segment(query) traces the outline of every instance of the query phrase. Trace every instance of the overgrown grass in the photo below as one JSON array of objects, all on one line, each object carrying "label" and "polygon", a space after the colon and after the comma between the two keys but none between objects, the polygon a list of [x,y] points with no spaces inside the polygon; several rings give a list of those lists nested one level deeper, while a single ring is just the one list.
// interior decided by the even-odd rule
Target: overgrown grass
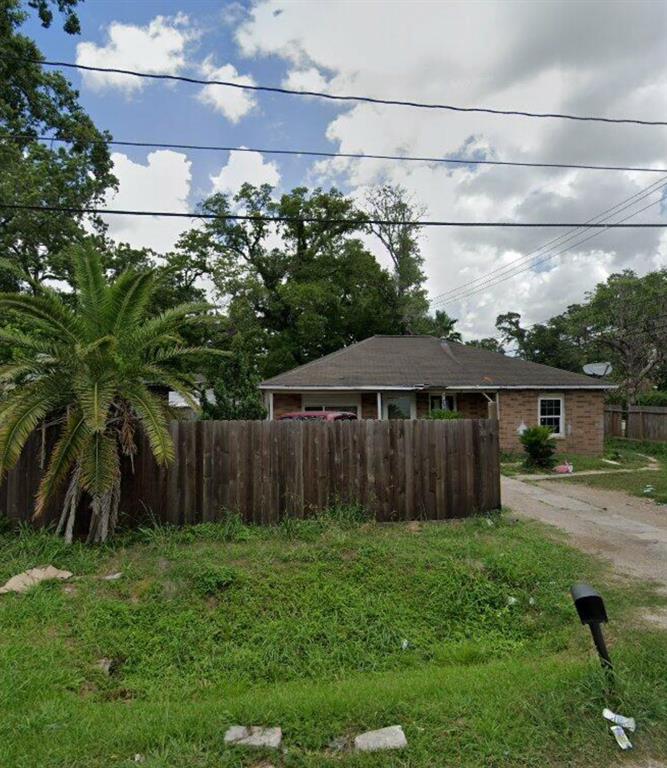
[{"label": "overgrown grass", "polygon": [[[667,643],[664,635],[630,627],[631,608],[660,601],[647,587],[609,581],[596,562],[547,536],[539,526],[493,517],[443,524],[377,525],[364,520],[363,510],[340,508],[316,520],[286,522],[272,529],[245,527],[236,517],[184,529],[144,528],[103,549],[67,547],[50,535],[26,530],[0,536],[0,582],[24,568],[50,562],[77,574],[72,583],[45,583],[27,594],[0,596],[0,763],[1,767],[90,768],[131,765],[134,753],[145,756],[145,766],[257,766],[263,755],[223,746],[223,730],[233,722],[282,725],[288,752],[270,757],[274,766],[553,766],[609,765],[617,750],[599,713],[605,703],[639,717],[640,729],[635,740],[640,751],[658,757],[667,754]],[[592,579],[604,592],[611,618],[611,647],[619,669],[616,691],[607,691],[584,630],[577,623],[567,590],[578,579]],[[402,722],[411,745],[405,753],[365,756],[327,751],[331,738]],[[96,664],[103,657],[116,660],[109,677]],[[118,570],[124,575],[113,582],[101,577]]]}]

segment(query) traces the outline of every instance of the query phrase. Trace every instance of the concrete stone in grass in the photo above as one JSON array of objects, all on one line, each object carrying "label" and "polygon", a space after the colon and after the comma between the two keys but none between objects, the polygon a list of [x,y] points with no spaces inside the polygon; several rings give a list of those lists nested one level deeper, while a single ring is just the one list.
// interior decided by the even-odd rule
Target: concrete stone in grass
[{"label": "concrete stone in grass", "polygon": [[259,726],[249,726],[233,725],[226,732],[224,736],[225,743],[241,746],[278,749],[280,747],[282,738],[282,732],[280,727],[273,727],[267,728]]},{"label": "concrete stone in grass", "polygon": [[395,749],[402,749],[407,747],[407,740],[401,726],[399,725],[394,725],[377,730],[366,732],[359,735],[354,739],[355,750],[368,752]]}]

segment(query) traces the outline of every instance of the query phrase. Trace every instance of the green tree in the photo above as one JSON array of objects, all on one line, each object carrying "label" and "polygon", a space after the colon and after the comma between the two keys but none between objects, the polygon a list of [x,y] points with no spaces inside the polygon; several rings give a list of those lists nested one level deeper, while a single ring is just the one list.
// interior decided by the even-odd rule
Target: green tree
[{"label": "green tree", "polygon": [[[314,359],[373,334],[395,332],[398,326],[395,295],[390,275],[381,268],[355,235],[364,225],[364,215],[355,208],[353,202],[336,190],[326,191],[297,188],[275,200],[271,186],[255,187],[246,183],[233,198],[222,194],[213,195],[202,204],[203,211],[223,216],[240,209],[251,218],[245,222],[220,218],[207,221],[203,228],[189,232],[179,241],[178,250],[188,257],[201,259],[210,265],[213,281],[222,302],[227,305],[229,342],[255,359],[262,376],[269,376]],[[287,218],[277,224],[262,220],[266,216]]]},{"label": "green tree", "polygon": [[484,338],[467,341],[466,345],[504,354],[505,352],[504,348],[500,342],[494,337],[484,337]]},{"label": "green tree", "polygon": [[435,315],[429,318],[428,328],[428,332],[441,338],[450,341],[462,343],[462,338],[461,333],[454,329],[458,319],[451,318],[445,310],[436,310]]},{"label": "green tree", "polygon": [[366,209],[369,219],[376,222],[369,225],[371,230],[381,242],[390,258],[393,266],[393,275],[400,322],[399,332],[404,333],[429,333],[428,302],[424,285],[423,258],[420,251],[419,238],[419,227],[408,222],[419,220],[426,210],[415,204],[405,189],[399,185],[386,185],[371,189],[367,196]]},{"label": "green tree", "polygon": [[[46,70],[31,61],[42,57],[34,42],[18,31],[28,16],[18,0],[3,0],[0,4],[0,159],[0,200],[10,205],[62,206],[76,208],[99,205],[108,189],[115,186],[111,160],[105,141],[110,135],[100,133],[78,102],[78,94],[60,73]],[[62,255],[65,245],[85,237],[82,214],[26,211],[0,208],[0,252],[36,280],[69,278],[69,263]],[[79,29],[74,0],[58,0],[55,6],[65,14],[65,32],[74,33]],[[48,0],[31,0],[29,6],[36,9],[44,26],[50,26],[53,15]],[[11,271],[3,270],[0,274],[0,287],[14,291],[20,285]],[[49,145],[35,140],[40,134],[66,140],[66,144]],[[88,218],[101,233],[104,227],[98,217]]]},{"label": "green tree", "polygon": [[177,367],[186,356],[199,355],[207,350],[185,346],[178,331],[184,319],[204,318],[209,305],[199,303],[177,306],[155,316],[146,311],[156,287],[156,273],[126,271],[112,283],[106,281],[99,254],[90,245],[72,249],[75,301],[72,307],[54,290],[32,282],[36,294],[0,293],[0,309],[16,320],[14,327],[0,327],[0,339],[14,349],[13,360],[0,369],[5,395],[0,401],[0,477],[16,463],[28,438],[39,423],[47,419],[60,425],[60,437],[53,451],[38,491],[35,514],[38,519],[62,483],[70,478],[58,528],[71,541],[81,493],[89,496],[91,513],[88,542],[102,542],[113,532],[117,521],[121,472],[121,456],[133,456],[136,451],[134,436],[139,428],[146,434],[156,461],[164,465],[173,459],[174,451],[167,425],[169,414],[166,398],[158,393],[158,388],[176,390],[195,408],[193,377]]},{"label": "green tree", "polygon": [[201,397],[203,418],[219,420],[258,420],[266,417],[266,410],[262,402],[258,386],[260,381],[260,377],[252,365],[247,354],[237,351],[221,363],[218,375],[213,382],[214,403],[210,401],[204,392]]}]

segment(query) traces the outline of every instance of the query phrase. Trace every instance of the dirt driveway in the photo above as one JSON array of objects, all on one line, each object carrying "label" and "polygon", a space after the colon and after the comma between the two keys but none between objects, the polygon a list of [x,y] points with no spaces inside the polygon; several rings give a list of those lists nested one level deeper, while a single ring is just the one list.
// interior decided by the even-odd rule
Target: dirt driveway
[{"label": "dirt driveway", "polygon": [[558,527],[570,534],[572,543],[584,550],[611,561],[619,572],[659,582],[661,591],[667,592],[667,509],[652,502],[618,492],[589,487],[557,479],[530,482],[507,477],[502,477],[502,503],[519,516],[532,518]]}]

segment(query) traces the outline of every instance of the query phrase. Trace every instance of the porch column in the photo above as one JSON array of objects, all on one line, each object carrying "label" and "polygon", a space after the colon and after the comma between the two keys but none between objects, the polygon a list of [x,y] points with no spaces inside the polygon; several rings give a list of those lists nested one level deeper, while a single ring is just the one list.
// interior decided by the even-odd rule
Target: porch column
[{"label": "porch column", "polygon": [[377,419],[380,420],[382,419],[382,397],[381,392],[377,391]]},{"label": "porch column", "polygon": [[268,421],[272,421],[274,417],[274,394],[271,390],[268,394]]}]

